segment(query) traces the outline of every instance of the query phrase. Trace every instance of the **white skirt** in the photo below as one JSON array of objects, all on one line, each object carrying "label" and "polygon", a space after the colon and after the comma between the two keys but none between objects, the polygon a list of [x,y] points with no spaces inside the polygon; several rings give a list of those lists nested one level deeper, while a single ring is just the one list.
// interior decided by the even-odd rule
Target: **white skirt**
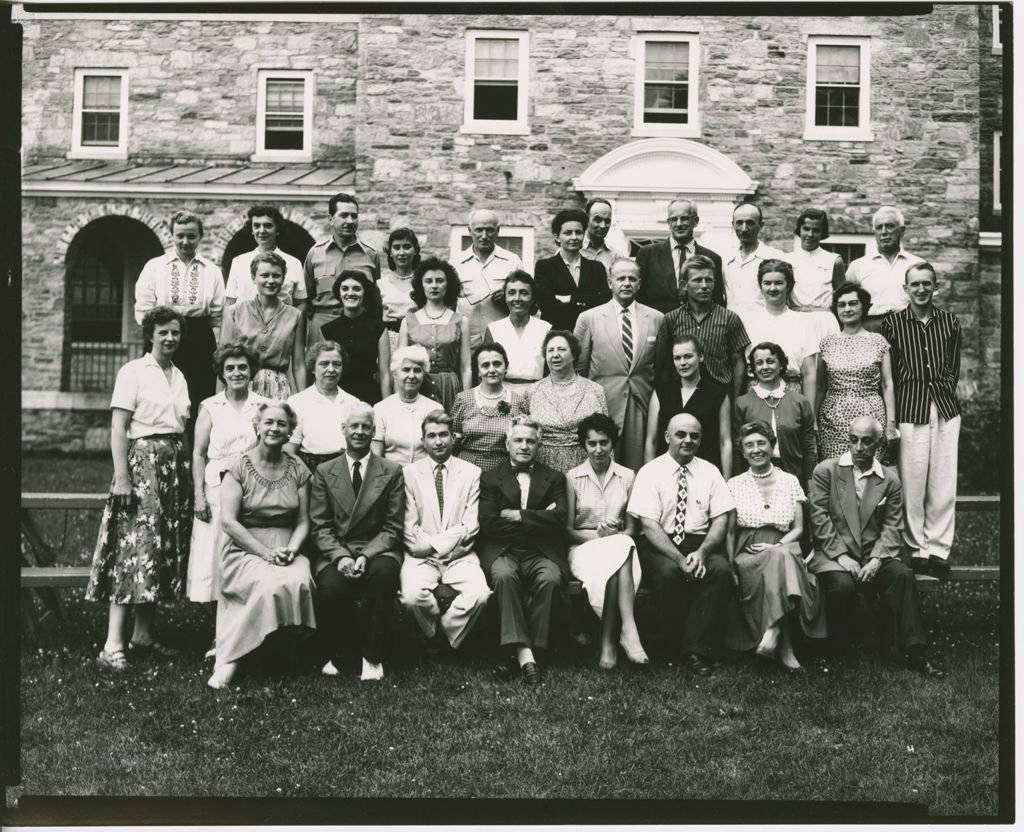
[{"label": "white skirt", "polygon": [[634,540],[626,534],[617,534],[609,536],[596,538],[579,545],[573,546],[569,549],[569,564],[572,575],[582,583],[587,593],[590,605],[598,617],[602,617],[604,600],[607,582],[631,556],[632,560],[633,591],[635,595],[642,576]]},{"label": "white skirt", "polygon": [[186,593],[189,600],[198,603],[217,601],[217,589],[215,577],[216,564],[219,559],[222,542],[222,533],[220,527],[220,505],[219,496],[220,484],[206,482],[206,495],[211,514],[209,523],[193,518],[192,533],[186,583]]}]

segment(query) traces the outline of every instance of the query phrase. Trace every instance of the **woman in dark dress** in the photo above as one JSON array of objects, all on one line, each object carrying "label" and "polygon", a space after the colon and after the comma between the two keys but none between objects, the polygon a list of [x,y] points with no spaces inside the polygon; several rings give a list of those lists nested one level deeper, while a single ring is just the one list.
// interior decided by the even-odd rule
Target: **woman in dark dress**
[{"label": "woman in dark dress", "polygon": [[732,471],[731,414],[727,386],[700,372],[703,361],[703,347],[697,336],[685,335],[676,338],[672,346],[672,361],[677,374],[675,379],[657,382],[650,402],[644,459],[646,463],[667,450],[665,431],[671,418],[680,413],[692,414],[702,425],[702,436],[696,455],[718,467],[726,479]]},{"label": "woman in dark dress", "polygon": [[380,293],[375,284],[363,272],[356,270],[343,270],[336,279],[331,290],[342,306],[342,314],[321,327],[323,338],[340,344],[344,352],[340,387],[351,395],[370,404],[374,404],[391,394],[390,367],[390,342],[382,317]]}]

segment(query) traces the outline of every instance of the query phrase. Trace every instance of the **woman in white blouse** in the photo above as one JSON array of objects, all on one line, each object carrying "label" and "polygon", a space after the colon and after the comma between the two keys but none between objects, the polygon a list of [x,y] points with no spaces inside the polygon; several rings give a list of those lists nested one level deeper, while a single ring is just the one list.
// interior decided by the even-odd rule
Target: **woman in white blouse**
[{"label": "woman in white blouse", "polygon": [[[96,544],[86,599],[109,604],[107,636],[97,660],[102,667],[121,672],[127,668],[126,648],[161,655],[173,652],[156,641],[154,630],[156,602],[177,600],[181,596],[184,584],[192,521],[192,481],[185,429],[190,404],[185,376],[171,363],[181,341],[184,316],[170,307],[158,306],[145,313],[142,323],[144,337],[153,347],[142,358],[126,363],[118,373],[111,400],[111,450],[114,473]],[[125,633],[130,611],[135,611],[133,635],[126,646]]]},{"label": "woman in white blouse", "polygon": [[375,429],[371,450],[379,456],[406,465],[426,456],[422,444],[422,425],[424,417],[433,410],[445,410],[439,402],[419,394],[426,374],[430,372],[430,358],[425,348],[418,344],[398,348],[392,356],[390,366],[396,392],[374,405]]},{"label": "woman in white blouse", "polygon": [[515,392],[525,393],[529,386],[544,376],[544,357],[542,348],[545,336],[551,328],[551,324],[532,314],[536,311],[536,284],[533,277],[523,270],[514,270],[504,281],[503,298],[509,313],[508,317],[491,322],[485,331],[484,343],[501,343],[509,359],[504,385]]},{"label": "woman in white blouse", "polygon": [[839,255],[821,248],[819,243],[829,237],[829,222],[827,213],[821,209],[807,208],[797,218],[795,232],[800,242],[787,257],[794,271],[795,285],[791,293],[793,308],[811,315],[812,326],[815,340],[819,342],[826,335],[839,333],[838,323],[831,311],[832,291],[846,281],[845,266]]},{"label": "woman in white blouse", "polygon": [[[256,445],[257,438],[253,423],[261,403],[269,403],[269,399],[250,390],[249,383],[259,368],[258,357],[241,342],[228,342],[219,347],[213,358],[216,375],[225,386],[225,390],[201,402],[196,425],[195,442],[192,454],[192,476],[194,491],[194,514],[186,586],[186,595],[191,602],[206,603],[216,601],[216,559],[220,549],[220,488],[222,476],[236,459]],[[206,657],[215,655],[212,647]]]}]

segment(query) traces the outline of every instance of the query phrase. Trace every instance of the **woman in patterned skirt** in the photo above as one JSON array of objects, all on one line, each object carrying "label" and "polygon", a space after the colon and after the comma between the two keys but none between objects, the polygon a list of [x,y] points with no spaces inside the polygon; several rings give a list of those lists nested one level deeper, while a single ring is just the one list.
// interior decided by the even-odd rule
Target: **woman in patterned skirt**
[{"label": "woman in patterned skirt", "polygon": [[165,654],[171,651],[155,640],[154,626],[156,601],[177,601],[183,591],[192,521],[192,485],[188,447],[184,435],[190,404],[185,378],[171,361],[180,343],[183,316],[169,307],[157,306],[143,316],[143,335],[153,347],[142,358],[126,363],[118,373],[112,396],[111,449],[114,473],[97,540],[86,596],[88,600],[109,603],[108,632],[97,663],[118,672],[127,668],[125,633],[129,612],[134,610],[134,629],[128,646],[137,651]]},{"label": "woman in patterned skirt", "polygon": [[425,394],[439,401],[446,411],[451,408],[458,393],[470,387],[472,382],[470,339],[468,319],[456,310],[461,287],[457,272],[449,263],[431,256],[420,263],[412,277],[412,294],[417,311],[407,313],[399,331],[398,346],[419,345],[425,348],[430,359],[432,387],[424,388]]},{"label": "woman in patterned skirt", "polygon": [[478,386],[458,394],[451,410],[453,420],[452,429],[456,439],[459,457],[477,466],[483,471],[492,470],[508,458],[506,439],[514,416],[528,413],[528,401],[525,395],[509,388],[504,382],[508,364],[507,352],[500,343],[485,343],[476,349],[473,360],[480,382]]},{"label": "woman in patterned skirt", "polygon": [[304,364],[305,318],[299,310],[281,300],[280,295],[287,265],[281,256],[273,252],[258,252],[252,259],[251,270],[257,293],[254,299],[231,304],[223,313],[220,343],[239,341],[257,355],[261,366],[251,379],[250,386],[254,392],[271,399],[284,399],[306,387],[306,369]]},{"label": "woman in patterned skirt", "polygon": [[885,425],[884,442],[879,444],[879,460],[884,464],[892,464],[891,444],[899,435],[895,419],[895,397],[888,342],[878,333],[869,332],[862,327],[871,305],[871,294],[857,283],[848,282],[837,288],[833,296],[833,310],[842,325],[841,333],[822,338],[817,367],[818,391],[817,415],[819,438],[819,459],[824,460],[840,456],[849,448],[849,426],[853,419],[862,415],[870,415]]},{"label": "woman in patterned skirt", "polygon": [[[216,563],[220,550],[220,485],[223,474],[238,457],[255,446],[258,440],[253,426],[259,406],[271,400],[250,390],[249,382],[259,369],[258,358],[241,342],[226,342],[214,354],[214,366],[218,378],[225,387],[223,391],[204,400],[201,404],[197,421],[192,459],[192,473],[194,489],[194,513],[187,576],[186,593],[189,600],[196,603],[216,602]],[[206,657],[214,655],[212,647]]]}]

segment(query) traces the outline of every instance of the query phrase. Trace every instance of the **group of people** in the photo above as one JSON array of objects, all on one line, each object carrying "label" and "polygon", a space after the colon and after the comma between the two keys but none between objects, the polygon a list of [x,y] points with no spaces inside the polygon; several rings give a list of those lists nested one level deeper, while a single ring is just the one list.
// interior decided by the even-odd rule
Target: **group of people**
[{"label": "group of people", "polygon": [[[669,238],[639,250],[635,262],[606,245],[613,207],[601,199],[556,213],[550,228],[558,250],[526,272],[517,256],[497,245],[500,223],[494,211],[476,208],[468,217],[472,244],[454,263],[422,254],[412,229],[392,230],[384,256],[358,239],[358,202],[342,193],[328,201],[331,234],[299,261],[276,248],[284,220],[274,206],[255,205],[247,213],[257,248],[233,260],[226,288],[218,268],[198,252],[203,222],[185,210],[171,217],[174,251],[147,263],[138,279],[136,311],[148,352],[120,369],[111,400],[113,476],[86,597],[111,604],[100,664],[123,671],[133,651],[168,652],[154,635],[154,603],[179,598],[218,603],[211,688],[232,684],[240,661],[274,632],[291,626],[316,630],[324,675],[334,676],[361,659],[361,679],[381,679],[398,595],[427,638],[458,647],[494,595],[503,670],[538,684],[569,575],[580,581],[601,624],[599,666],[649,662],[633,612],[642,578],[657,610],[646,648],[683,659],[700,677],[715,673],[724,649],[748,650],[797,672],[800,635],[850,644],[858,590],[877,599],[882,633],[893,655],[929,677],[943,674],[926,656],[913,572],[946,574],[955,500],[960,327],[954,315],[935,307],[936,269],[900,248],[905,222],[897,209],[879,208],[872,220],[879,251],[849,264],[819,247],[828,234],[828,215],[808,208],[796,220],[799,248],[787,254],[760,243],[761,211],[750,202],[734,209],[737,250],[724,257],[695,243],[696,205],[682,198],[668,203]],[[435,591],[449,586],[455,597],[442,613]]]}]

